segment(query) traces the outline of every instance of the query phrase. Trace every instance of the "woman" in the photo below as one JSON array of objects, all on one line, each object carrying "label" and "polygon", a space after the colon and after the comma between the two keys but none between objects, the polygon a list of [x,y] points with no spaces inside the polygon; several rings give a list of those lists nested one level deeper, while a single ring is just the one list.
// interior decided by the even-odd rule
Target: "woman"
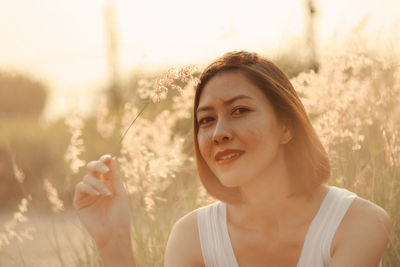
[{"label": "woman", "polygon": [[[182,266],[298,266],[309,267],[330,266],[375,267],[379,265],[389,238],[390,222],[388,215],[384,210],[346,190],[324,185],[330,174],[329,159],[306,114],[304,107],[288,79],[273,63],[252,53],[244,52],[231,52],[213,62],[203,73],[196,91],[194,106],[194,145],[198,172],[202,182],[209,193],[221,201],[188,213],[174,225],[165,251],[165,266],[177,267]],[[96,242],[101,257],[105,266],[135,266],[130,237],[127,194],[119,176],[115,160],[107,155],[88,164],[88,174],[76,187],[74,205],[82,221]]]}]

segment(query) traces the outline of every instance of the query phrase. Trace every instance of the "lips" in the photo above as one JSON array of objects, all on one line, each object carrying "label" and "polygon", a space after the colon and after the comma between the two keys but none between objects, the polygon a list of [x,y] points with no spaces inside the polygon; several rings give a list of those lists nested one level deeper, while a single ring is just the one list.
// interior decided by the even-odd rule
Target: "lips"
[{"label": "lips", "polygon": [[243,150],[229,149],[228,149],[220,152],[219,152],[215,155],[215,159],[217,162],[226,161],[230,159],[236,158],[237,157],[245,153],[244,152]]}]

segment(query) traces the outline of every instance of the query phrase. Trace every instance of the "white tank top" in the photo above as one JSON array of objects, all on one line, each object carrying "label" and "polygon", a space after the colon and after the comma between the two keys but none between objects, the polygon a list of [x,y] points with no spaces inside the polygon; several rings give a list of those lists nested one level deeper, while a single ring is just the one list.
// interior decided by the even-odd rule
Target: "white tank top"
[{"label": "white tank top", "polygon": [[[356,195],[348,190],[332,186],[326,195],[316,215],[310,225],[305,238],[297,267],[324,267],[328,266],[331,258],[330,253],[331,244],[335,233],[349,207]],[[199,236],[203,258],[206,267],[238,267],[238,266],[231,243],[228,231],[226,217],[226,204],[222,202],[217,202],[213,204],[199,208],[197,214]]]}]

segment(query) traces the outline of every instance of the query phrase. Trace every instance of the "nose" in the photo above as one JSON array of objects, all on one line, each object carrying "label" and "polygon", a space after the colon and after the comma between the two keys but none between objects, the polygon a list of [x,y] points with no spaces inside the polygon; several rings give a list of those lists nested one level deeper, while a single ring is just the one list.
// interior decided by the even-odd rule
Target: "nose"
[{"label": "nose", "polygon": [[221,119],[219,119],[215,127],[213,135],[213,140],[214,144],[219,144],[223,142],[227,142],[231,140],[232,139],[232,135],[231,130],[228,124],[228,123]]}]

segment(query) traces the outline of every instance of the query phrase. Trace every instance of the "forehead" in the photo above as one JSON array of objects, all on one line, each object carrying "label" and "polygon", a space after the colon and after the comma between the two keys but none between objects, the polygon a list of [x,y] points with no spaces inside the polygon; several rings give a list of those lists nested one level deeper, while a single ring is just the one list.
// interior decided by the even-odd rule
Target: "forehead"
[{"label": "forehead", "polygon": [[209,80],[206,84],[201,93],[198,106],[208,105],[217,102],[225,102],[230,99],[236,96],[241,95],[247,96],[256,100],[263,100],[267,99],[265,95],[259,87],[254,84],[243,74],[237,71],[231,71],[218,74]]}]

